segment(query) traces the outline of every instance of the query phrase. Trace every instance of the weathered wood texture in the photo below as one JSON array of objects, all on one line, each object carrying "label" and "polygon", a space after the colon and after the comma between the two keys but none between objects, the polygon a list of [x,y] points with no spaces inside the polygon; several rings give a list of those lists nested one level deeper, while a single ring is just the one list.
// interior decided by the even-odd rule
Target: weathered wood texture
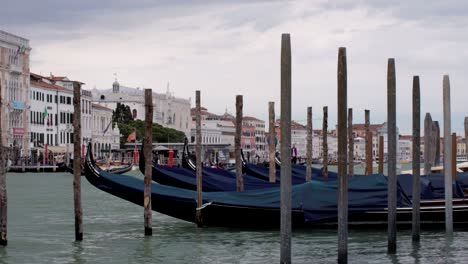
[{"label": "weathered wood texture", "polygon": [[412,198],[412,242],[420,242],[420,145],[421,141],[420,130],[420,87],[419,76],[413,76],[413,91],[412,102],[413,106],[412,121],[412,158],[413,161],[412,166],[413,175]]},{"label": "weathered wood texture", "polygon": [[[5,160],[4,153],[3,138],[0,138],[0,246],[6,246],[8,242],[7,237],[7,194],[6,179]],[[2,89],[1,81],[0,84],[0,136],[2,133],[2,118],[4,114],[2,111],[3,104]]]},{"label": "weathered wood texture", "polygon": [[235,153],[236,165],[235,163],[236,169],[236,188],[237,192],[242,192],[244,191],[243,180],[242,170],[241,155],[241,139],[242,131],[243,109],[243,96],[241,95],[237,95],[236,98],[236,123],[235,128],[236,126],[235,137]]},{"label": "weathered wood texture", "polygon": [[372,166],[373,166],[372,161],[372,137],[369,135],[371,134],[370,127],[370,110],[365,110],[365,133],[366,131],[365,138],[365,157],[366,163],[365,170],[365,174],[368,175],[372,174],[373,169]]},{"label": "weathered wood texture", "polygon": [[456,163],[457,155],[457,138],[456,133],[452,133],[451,138],[452,150],[452,157],[451,161],[452,169],[451,174],[453,182],[454,181],[456,180],[457,166],[457,161]]},{"label": "weathered wood texture", "polygon": [[466,153],[468,159],[468,117],[465,117],[464,122],[465,137],[465,141]]},{"label": "weathered wood texture", "polygon": [[348,236],[348,187],[347,164],[347,135],[348,137],[347,128],[347,71],[346,48],[341,47],[338,52],[337,87],[337,112],[338,116],[337,120],[338,124],[338,263],[347,263],[348,243],[347,244]]},{"label": "weathered wood texture", "polygon": [[200,92],[198,89],[196,92],[196,172],[197,194],[197,206],[196,221],[198,226],[201,227],[203,224],[202,209],[201,211],[203,201],[202,194],[202,166],[201,162],[202,158],[201,147],[201,139],[202,141],[201,132],[201,97]]},{"label": "weathered wood texture", "polygon": [[397,229],[396,222],[397,188],[396,165],[396,158],[397,154],[396,149],[397,144],[396,125],[396,85],[395,62],[393,58],[388,59],[387,84],[387,100],[388,114],[387,118],[388,124],[388,253],[392,254],[396,253],[396,233]]},{"label": "weathered wood texture", "polygon": [[432,153],[434,152],[435,144],[431,141],[433,140],[432,133],[432,119],[430,113],[426,113],[424,121],[424,175],[429,175],[431,172],[431,168],[433,165],[433,157]]},{"label": "weathered wood texture", "polygon": [[348,175],[352,177],[353,175],[354,177],[354,145],[353,126],[353,112],[352,108],[348,108],[348,126],[347,130],[348,134],[348,165],[349,163],[348,170]]},{"label": "weathered wood texture", "polygon": [[152,162],[153,158],[152,147],[152,132],[153,116],[153,112],[152,89],[145,89],[145,114],[144,135],[144,139],[145,143],[144,148],[145,164],[144,187],[144,232],[145,236],[152,236],[152,227],[151,194],[152,170],[153,165]]},{"label": "weathered wood texture", "polygon": [[436,130],[435,141],[435,155],[434,166],[439,166],[440,164],[441,155],[439,154],[441,153],[440,146],[440,128],[439,123],[438,121],[434,121],[434,125]]},{"label": "weathered wood texture", "polygon": [[73,165],[74,175],[73,179],[74,199],[74,206],[75,228],[75,241],[83,241],[82,211],[81,196],[81,169],[82,171],[81,162],[81,97],[81,84],[78,82],[74,82],[73,85],[74,89],[73,98],[74,109],[73,118],[73,126],[74,154]]},{"label": "weathered wood texture", "polygon": [[448,75],[443,75],[443,102],[444,124],[444,162],[445,204],[445,214],[446,232],[449,236],[453,236],[452,194],[452,166],[451,161],[452,157],[451,148],[451,117],[450,94],[450,84]]},{"label": "weathered wood texture", "polygon": [[323,166],[322,170],[323,172],[323,176],[325,180],[328,180],[328,144],[327,140],[328,126],[328,107],[324,105],[323,109],[323,113],[322,134],[322,157],[323,161],[322,162]]},{"label": "weathered wood texture", "polygon": [[379,136],[379,157],[378,172],[379,174],[383,174],[384,172],[384,138],[383,136]]},{"label": "weathered wood texture", "polygon": [[280,210],[280,235],[281,239],[280,248],[280,263],[291,263],[291,231],[292,227],[291,220],[291,203],[292,199],[291,194],[291,51],[290,34],[282,34],[281,53],[281,163],[281,173],[280,196],[281,201]]},{"label": "weathered wood texture", "polygon": [[307,110],[307,122],[306,126],[307,132],[306,153],[306,159],[307,157],[306,166],[306,181],[310,181],[312,177],[312,142],[313,134],[312,136],[313,131],[312,118],[312,107],[308,107]]},{"label": "weathered wood texture", "polygon": [[275,115],[274,102],[269,102],[269,182],[273,183],[276,182],[276,171],[275,156],[276,152],[275,139],[276,135],[275,130]]}]

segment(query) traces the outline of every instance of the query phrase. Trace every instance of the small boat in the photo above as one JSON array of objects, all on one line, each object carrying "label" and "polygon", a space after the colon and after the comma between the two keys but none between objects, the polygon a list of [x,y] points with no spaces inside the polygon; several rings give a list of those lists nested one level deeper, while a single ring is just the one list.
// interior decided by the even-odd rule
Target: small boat
[{"label": "small boat", "polygon": [[[152,183],[151,188],[151,205],[153,210],[172,217],[191,222],[196,223],[196,211],[200,210],[202,217],[202,225],[210,226],[250,228],[259,228],[278,227],[280,223],[280,188],[239,192],[220,192],[202,193],[203,201],[201,208],[197,208],[197,193],[194,191]],[[334,227],[337,223],[337,193],[338,187],[336,182],[324,182],[314,181],[292,187],[292,215],[291,220],[293,228],[302,227],[311,227],[315,228]],[[356,227],[360,228],[374,226],[386,227],[387,221],[387,182],[384,175],[374,177],[357,177],[349,181],[348,202],[348,222],[350,227]],[[114,174],[109,172],[105,172],[95,165],[91,153],[91,146],[89,146],[84,165],[86,179],[94,186],[103,191],[143,207],[143,194],[144,184],[143,180],[132,176]],[[420,213],[422,227],[445,227],[445,209],[440,202],[435,201],[429,206],[422,206]],[[412,212],[411,203],[397,190],[397,225],[410,227]],[[467,200],[453,205],[454,227],[466,227],[468,223],[468,209]]]},{"label": "small boat", "polygon": [[[122,174],[131,171],[133,167],[133,159],[132,162],[128,165],[121,167],[123,166],[116,167],[118,166],[115,166],[110,169],[106,169],[102,167],[100,168],[103,169],[105,171],[111,172],[117,174]],[[65,164],[65,171],[69,172],[69,173],[73,174],[73,159],[70,159],[70,165],[66,166]],[[82,176],[84,176],[84,168],[82,163],[81,177]]]}]

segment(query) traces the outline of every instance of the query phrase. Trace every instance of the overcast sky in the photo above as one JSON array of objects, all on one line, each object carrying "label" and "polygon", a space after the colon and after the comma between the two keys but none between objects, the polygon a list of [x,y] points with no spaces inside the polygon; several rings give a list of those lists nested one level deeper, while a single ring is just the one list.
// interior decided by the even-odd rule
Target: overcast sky
[{"label": "overcast sky", "polygon": [[195,90],[202,90],[202,105],[212,112],[222,114],[227,108],[231,113],[235,112],[235,94],[244,94],[244,115],[255,116],[267,121],[268,101],[276,101],[276,114],[280,113],[280,49],[281,33],[290,33],[292,45],[292,96],[293,119],[304,122],[308,105],[313,107],[315,128],[321,128],[322,106],[329,106],[330,125],[336,123],[336,71],[338,47],[347,47],[348,73],[348,106],[354,109],[354,123],[363,122],[365,109],[371,109],[371,122],[384,122],[386,118],[386,67],[388,58],[395,57],[397,82],[397,123],[402,133],[411,133],[411,103],[412,75],[419,75],[421,79],[422,113],[431,112],[433,119],[442,122],[442,78],[445,73],[450,75],[452,102],[452,129],[459,133],[463,132],[463,117],[468,114],[468,90],[466,86],[468,79],[468,1],[434,1],[422,0],[404,1],[268,1],[223,1],[79,0],[35,0],[23,1],[19,0],[3,2],[0,11],[0,29],[28,38],[32,47],[31,71],[44,74],[64,75],[86,83],[86,88],[110,89],[116,73],[121,85],[150,88],[157,92],[165,92],[168,81],[175,96],[194,99]]}]

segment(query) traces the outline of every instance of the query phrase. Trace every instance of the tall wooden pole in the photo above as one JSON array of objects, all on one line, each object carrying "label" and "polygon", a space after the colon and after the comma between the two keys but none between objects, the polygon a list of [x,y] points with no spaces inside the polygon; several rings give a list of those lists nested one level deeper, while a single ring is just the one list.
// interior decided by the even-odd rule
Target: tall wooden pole
[{"label": "tall wooden pole", "polygon": [[354,147],[353,128],[353,112],[352,108],[348,108],[348,126],[347,130],[348,134],[348,161],[349,165],[348,170],[348,175],[352,177],[353,175],[354,177]]},{"label": "tall wooden pole", "polygon": [[236,98],[236,121],[235,144],[236,167],[236,188],[237,192],[242,192],[244,191],[242,171],[241,154],[241,144],[242,126],[243,112],[242,114],[243,108],[243,99],[242,95],[237,95]]},{"label": "tall wooden pole", "polygon": [[465,137],[465,151],[468,159],[468,117],[465,117],[464,121]]},{"label": "tall wooden pole", "polygon": [[413,117],[412,123],[413,128],[412,141],[412,166],[413,176],[412,199],[412,242],[420,242],[420,139],[420,87],[419,76],[414,76],[413,79]]},{"label": "tall wooden pole", "polygon": [[153,165],[152,162],[153,158],[152,151],[152,135],[153,113],[152,89],[145,89],[145,112],[144,139],[145,143],[144,148],[145,164],[144,187],[144,230],[145,236],[152,236],[152,219],[151,192],[152,170]]},{"label": "tall wooden pole", "polygon": [[291,220],[291,203],[292,199],[291,194],[291,51],[290,34],[282,34],[281,53],[281,138],[281,173],[280,196],[281,201],[280,214],[280,232],[281,238],[280,263],[291,263],[291,231],[292,227]]},{"label": "tall wooden pole", "polygon": [[338,98],[337,102],[338,126],[338,263],[347,263],[347,253],[348,249],[347,245],[348,235],[348,188],[347,165],[347,86],[347,71],[346,48],[339,48],[337,78]]},{"label": "tall wooden pole", "polygon": [[3,143],[3,138],[1,138],[2,132],[2,123],[3,111],[2,85],[0,81],[0,246],[7,246],[7,194],[5,166],[4,148]]},{"label": "tall wooden pole", "polygon": [[81,84],[78,82],[74,82],[73,85],[74,89],[73,100],[74,107],[73,122],[73,129],[74,151],[73,168],[74,176],[73,180],[74,196],[74,205],[75,227],[75,241],[83,241],[82,213],[81,194],[81,169],[82,171],[81,162],[81,97]]},{"label": "tall wooden pole", "polygon": [[432,141],[432,119],[430,114],[426,113],[424,121],[424,175],[429,175],[431,172],[432,163],[433,161],[431,153],[433,152],[434,146],[433,142]]},{"label": "tall wooden pole", "polygon": [[322,172],[324,180],[328,180],[328,144],[327,140],[328,126],[328,107],[324,105],[323,110],[323,117],[322,138],[322,145],[323,167]]},{"label": "tall wooden pole", "polygon": [[275,130],[275,117],[274,102],[269,102],[269,182],[273,183],[276,182],[276,171],[275,158],[276,150],[275,139],[276,135]]},{"label": "tall wooden pole", "polygon": [[434,121],[434,125],[436,130],[436,133],[435,138],[436,136],[435,145],[435,155],[434,166],[439,166],[440,164],[440,128],[439,123],[438,121]]},{"label": "tall wooden pole", "polygon": [[397,189],[396,166],[396,144],[397,146],[396,137],[396,85],[395,62],[393,58],[388,59],[387,86],[387,96],[388,118],[387,116],[388,124],[388,253],[392,254],[396,253],[396,219]]},{"label": "tall wooden pole", "polygon": [[366,158],[365,156],[366,161],[365,174],[368,175],[372,174],[373,169],[372,166],[372,137],[368,136],[370,135],[370,110],[365,110],[365,133],[366,131],[365,140],[365,148]]},{"label": "tall wooden pole", "polygon": [[452,157],[451,161],[452,167],[452,180],[455,181],[456,181],[457,166],[456,167],[457,149],[457,138],[456,133],[452,133],[451,139],[452,147]]},{"label": "tall wooden pole", "polygon": [[379,174],[383,174],[384,172],[384,138],[383,136],[379,136],[379,157],[378,172]]},{"label": "tall wooden pole", "polygon": [[202,201],[202,180],[201,149],[201,139],[202,141],[201,132],[201,103],[200,92],[198,89],[196,92],[196,171],[197,193],[197,204],[196,221],[198,226],[201,227],[203,224],[202,211],[201,211],[203,199]]},{"label": "tall wooden pole", "polygon": [[453,226],[452,203],[452,182],[451,145],[450,135],[451,133],[451,117],[450,94],[450,84],[448,75],[443,75],[443,91],[444,133],[444,162],[445,196],[445,211],[446,233],[447,235],[452,236],[453,234]]},{"label": "tall wooden pole", "polygon": [[310,181],[312,177],[312,139],[313,135],[312,116],[312,107],[308,107],[307,110],[307,134],[306,151],[306,155],[307,159],[306,164],[306,181]]}]

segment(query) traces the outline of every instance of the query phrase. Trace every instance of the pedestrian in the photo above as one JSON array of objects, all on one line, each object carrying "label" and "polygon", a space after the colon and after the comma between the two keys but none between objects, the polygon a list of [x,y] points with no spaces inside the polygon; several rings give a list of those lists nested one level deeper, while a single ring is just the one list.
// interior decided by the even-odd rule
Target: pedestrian
[{"label": "pedestrian", "polygon": [[295,146],[295,144],[293,144],[291,151],[291,162],[294,164],[298,163],[297,162],[297,150]]}]

